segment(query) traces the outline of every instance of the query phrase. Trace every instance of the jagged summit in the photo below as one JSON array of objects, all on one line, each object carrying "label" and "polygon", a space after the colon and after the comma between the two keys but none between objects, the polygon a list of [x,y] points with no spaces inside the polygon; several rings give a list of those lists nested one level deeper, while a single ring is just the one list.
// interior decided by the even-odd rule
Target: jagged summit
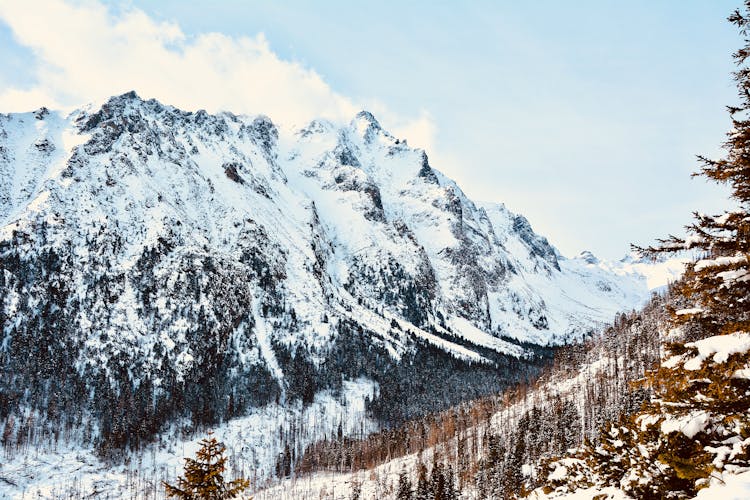
[{"label": "jagged summit", "polygon": [[599,260],[592,252],[588,250],[584,250],[574,258],[580,259],[588,264],[594,265],[599,264]]},{"label": "jagged summit", "polygon": [[355,116],[349,125],[361,139],[367,144],[369,144],[376,140],[379,136],[388,142],[395,142],[395,138],[381,127],[380,123],[376,119],[373,114],[368,111],[361,111],[355,115]]},{"label": "jagged summit", "polygon": [[[642,278],[573,259],[565,259],[519,215],[498,204],[477,204],[430,162],[425,150],[415,149],[383,130],[371,114],[363,113],[345,126],[318,119],[296,132],[278,128],[268,117],[185,111],[130,92],[67,115],[48,110],[0,116],[0,317],[3,332],[1,372],[14,374],[0,386],[2,394],[14,394],[11,411],[42,410],[52,398],[94,426],[87,435],[112,447],[136,446],[179,418],[207,426],[267,405],[309,404],[322,394],[338,394],[350,382],[368,387],[368,409],[380,425],[390,425],[496,390],[537,371],[551,346],[580,339],[621,310],[638,305],[650,295]],[[56,373],[54,394],[45,389],[51,373]]]},{"label": "jagged summit", "polygon": [[372,113],[366,110],[362,110],[356,114],[353,121],[357,122],[362,121],[367,122],[371,126],[381,129],[380,123],[378,121]]},{"label": "jagged summit", "polygon": [[131,90],[131,91],[126,92],[118,96],[114,96],[110,98],[110,102],[114,100],[142,100],[137,94],[135,90]]},{"label": "jagged summit", "polygon": [[[315,120],[297,134],[299,141],[279,149],[278,130],[268,117],[240,117],[227,113],[185,112],[152,99],[144,100],[133,91],[108,99],[98,110],[71,114],[80,132],[91,134],[89,139],[70,128],[70,120],[55,114],[57,132],[79,137],[66,148],[52,137],[44,137],[58,154],[33,158],[40,165],[26,190],[49,197],[45,205],[33,207],[40,212],[70,213],[61,235],[73,224],[86,224],[86,212],[72,211],[67,201],[73,192],[82,189],[91,203],[130,230],[155,222],[157,227],[191,226],[211,241],[230,242],[242,234],[233,229],[217,239],[224,219],[233,227],[236,212],[279,213],[269,219],[250,217],[255,223],[268,229],[291,225],[287,235],[297,245],[308,246],[309,236],[296,229],[301,220],[320,218],[324,236],[336,244],[329,258],[340,263],[321,270],[333,274],[331,282],[357,288],[378,303],[383,297],[377,286],[361,287],[355,271],[377,272],[392,257],[405,276],[433,283],[422,298],[424,302],[404,317],[405,305],[387,305],[397,317],[428,322],[438,315],[463,318],[492,337],[499,335],[543,343],[549,341],[540,325],[552,322],[561,338],[576,334],[588,320],[569,322],[575,315],[548,311],[546,295],[555,289],[532,286],[519,277],[517,284],[525,290],[512,290],[510,278],[525,268],[549,267],[562,274],[556,251],[544,238],[535,234],[527,220],[499,206],[479,208],[462,193],[459,187],[434,169],[425,151],[410,148],[384,131],[371,112],[360,111],[349,127],[337,128],[329,122]],[[24,151],[44,134],[4,124],[9,149]],[[4,158],[5,192],[18,180],[17,162]],[[633,289],[614,299],[614,304],[628,305],[637,294]],[[306,200],[303,204],[315,210],[284,207],[291,199]],[[606,319],[620,305],[611,305],[592,321]],[[510,251],[508,240],[518,241],[519,247]],[[11,204],[6,194],[4,204],[7,213]],[[547,318],[543,321],[530,319],[536,315]],[[186,243],[195,236],[179,237]],[[507,303],[528,304],[509,308]],[[295,219],[279,222],[295,213]]]}]

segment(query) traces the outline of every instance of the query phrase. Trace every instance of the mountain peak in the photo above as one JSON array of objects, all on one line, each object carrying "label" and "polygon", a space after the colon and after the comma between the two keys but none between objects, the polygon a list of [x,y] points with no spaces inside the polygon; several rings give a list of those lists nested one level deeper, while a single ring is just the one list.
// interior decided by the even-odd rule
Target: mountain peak
[{"label": "mountain peak", "polygon": [[364,121],[373,126],[379,129],[382,128],[378,121],[372,113],[366,110],[362,110],[356,114],[353,121],[356,122],[360,121]]},{"label": "mountain peak", "polygon": [[600,261],[592,252],[588,250],[584,250],[575,258],[582,260],[588,264],[596,265],[600,263]]},{"label": "mountain peak", "polygon": [[114,96],[109,100],[142,100],[137,94],[135,90],[131,90],[129,91],[124,93],[118,96]]},{"label": "mountain peak", "polygon": [[[121,109],[130,104],[139,104],[145,102],[134,90],[131,90],[122,94],[113,96],[108,99],[101,107],[102,108],[106,107],[115,108]],[[155,103],[159,102],[153,99],[151,101]]]},{"label": "mountain peak", "polygon": [[380,124],[371,112],[363,110],[356,114],[351,123],[351,127],[364,139],[366,143],[370,143],[379,134],[384,133],[384,132]]},{"label": "mountain peak", "polygon": [[102,123],[112,119],[116,116],[126,114],[130,104],[144,102],[137,94],[132,90],[123,94],[111,97],[99,107],[99,109],[91,114],[85,113],[78,117],[79,120],[85,120],[81,127],[81,132],[87,132],[92,130]]}]

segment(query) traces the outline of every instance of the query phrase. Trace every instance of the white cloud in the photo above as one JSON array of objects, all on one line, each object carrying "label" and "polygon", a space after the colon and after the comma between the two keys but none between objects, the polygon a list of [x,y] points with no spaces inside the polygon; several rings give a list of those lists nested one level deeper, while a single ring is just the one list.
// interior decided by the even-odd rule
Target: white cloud
[{"label": "white cloud", "polygon": [[39,108],[43,105],[50,107],[61,107],[58,100],[54,97],[48,94],[41,87],[35,87],[30,89],[17,89],[13,88],[5,90],[0,93],[0,112],[23,112]]},{"label": "white cloud", "polygon": [[[404,120],[397,117],[392,118],[393,127],[391,132],[398,137],[405,138],[411,146],[419,147],[433,153],[436,149],[434,142],[437,130],[435,122],[431,115],[427,111],[423,111],[418,117]],[[383,117],[390,122],[391,118],[390,114],[386,112]]]},{"label": "white cloud", "polygon": [[[237,113],[264,114],[283,124],[300,126],[315,117],[341,121],[350,119],[358,110],[357,103],[337,93],[314,71],[295,62],[282,60],[273,52],[262,33],[252,37],[231,37],[215,32],[188,36],[174,23],[156,21],[140,10],[129,9],[116,14],[97,1],[73,3],[60,0],[43,0],[30,5],[26,2],[0,0],[0,19],[10,27],[18,43],[33,50],[35,83],[31,88],[13,88],[0,91],[0,111],[29,111],[42,106],[70,108],[91,102],[97,102],[129,90],[136,90],[142,97],[151,98],[188,110],[205,109],[211,112],[229,110]],[[382,109],[385,125],[392,123],[415,144],[426,147],[432,144],[434,125],[426,113],[412,120]]]}]

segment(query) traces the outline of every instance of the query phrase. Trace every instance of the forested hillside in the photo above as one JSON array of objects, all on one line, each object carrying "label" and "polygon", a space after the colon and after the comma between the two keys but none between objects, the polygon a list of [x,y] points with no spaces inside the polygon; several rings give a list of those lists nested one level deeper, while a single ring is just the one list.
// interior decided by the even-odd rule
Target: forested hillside
[{"label": "forested hillside", "polygon": [[[557,349],[553,363],[536,379],[493,396],[459,405],[453,408],[362,439],[354,439],[333,435],[308,447],[293,470],[285,471],[291,478],[271,489],[259,492],[258,498],[296,498],[302,494],[311,498],[323,491],[339,491],[346,499],[351,484],[358,484],[365,499],[380,495],[389,498],[512,498],[544,484],[545,457],[554,456],[598,438],[602,425],[620,415],[636,412],[651,393],[647,388],[633,388],[632,383],[643,378],[660,357],[660,334],[668,324],[667,308],[678,303],[679,298],[670,293],[655,296],[641,311],[618,315],[614,323],[584,343]],[[398,495],[399,484],[409,481],[413,496]],[[418,496],[420,476],[427,495]]]},{"label": "forested hillside", "polygon": [[[697,212],[685,238],[672,236],[637,251],[651,258],[688,251],[697,257],[687,264],[685,274],[662,296],[654,296],[645,309],[618,317],[613,325],[582,345],[558,349],[554,364],[535,382],[451,410],[360,441],[333,439],[309,447],[299,466],[301,471],[338,471],[366,469],[370,474],[319,475],[318,481],[302,482],[304,488],[328,491],[332,484],[350,484],[352,493],[381,497],[426,499],[469,498],[626,498],[649,499],[684,498],[746,498],[750,488],[750,239],[750,73],[747,62],[750,53],[750,1],[728,18],[744,36],[744,46],[734,54],[739,68],[735,74],[741,104],[728,107],[734,125],[724,146],[727,154],[719,160],[699,157],[701,168],[695,175],[728,186],[735,208],[713,216]],[[271,490],[271,495],[295,497],[295,480]]]}]

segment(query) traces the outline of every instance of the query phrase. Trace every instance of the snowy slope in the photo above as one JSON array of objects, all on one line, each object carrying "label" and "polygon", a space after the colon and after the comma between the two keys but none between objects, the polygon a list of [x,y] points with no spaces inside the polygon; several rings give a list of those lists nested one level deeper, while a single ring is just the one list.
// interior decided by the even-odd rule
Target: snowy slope
[{"label": "snowy slope", "polygon": [[[579,339],[623,310],[639,306],[650,294],[644,270],[564,258],[521,217],[498,205],[470,201],[457,184],[432,167],[426,153],[387,133],[370,113],[361,112],[345,125],[316,120],[299,130],[278,128],[268,117],[188,112],[128,93],[66,115],[47,110],[0,116],[0,388],[8,397],[3,419],[15,418],[10,436],[21,435],[20,422],[36,414],[35,422],[63,420],[106,452],[128,446],[138,447],[183,417],[193,426],[217,425],[275,405],[292,409],[298,400],[311,405],[322,393],[338,394],[361,377],[393,386],[396,370],[429,380],[433,370],[460,367],[462,385],[439,401],[408,398],[413,407],[393,420],[478,394],[472,390],[523,376],[534,359],[533,345],[555,345]],[[404,395],[386,391],[393,402]]]},{"label": "snowy slope", "polygon": [[[127,460],[114,464],[104,460],[91,448],[80,444],[80,435],[58,442],[39,443],[32,451],[7,453],[0,465],[0,498],[68,498],[80,496],[115,498],[164,498],[161,481],[171,481],[182,472],[185,456],[193,456],[200,447],[199,441],[204,435],[186,437],[179,431],[184,422],[177,422],[154,442],[138,452],[127,454]],[[317,395],[314,401],[304,408],[298,404],[282,407],[275,404],[253,410],[249,414],[213,428],[214,436],[227,447],[231,473],[252,479],[254,487],[264,484],[270,477],[279,451],[284,449],[284,437],[291,433],[295,434],[301,447],[323,438],[328,433],[340,426],[344,435],[360,437],[377,429],[377,424],[367,417],[363,397],[372,395],[377,389],[369,380],[357,380],[346,383],[339,398],[327,392]]]},{"label": "snowy slope", "polygon": [[691,255],[676,256],[653,261],[631,253],[622,258],[619,262],[613,264],[605,262],[600,264],[606,269],[618,274],[641,274],[646,280],[648,288],[652,290],[663,290],[670,283],[676,280],[683,274],[686,264],[695,260],[695,256]]},{"label": "snowy slope", "polygon": [[[724,474],[720,476],[716,476],[708,487],[699,491],[696,500],[745,500],[750,497],[750,470],[736,474]],[[551,497],[537,491],[533,492],[528,498],[535,500],[544,500],[550,498],[554,498],[562,500],[592,500],[600,498],[611,500],[624,500],[631,498],[617,488],[607,487],[609,488],[593,488],[578,490],[572,493],[560,496]]]},{"label": "snowy slope", "polygon": [[[165,274],[209,256],[248,277],[241,291],[233,288],[227,292],[255,299],[255,306],[267,305],[269,290],[258,284],[264,272],[273,274],[273,287],[304,326],[300,334],[311,342],[323,341],[329,328],[318,321],[323,314],[358,316],[362,306],[383,316],[402,318],[420,326],[465,319],[485,333],[543,344],[565,341],[643,300],[648,290],[638,279],[561,258],[545,239],[534,234],[526,220],[497,205],[477,206],[452,182],[430,166],[425,153],[386,133],[369,113],[362,112],[346,127],[318,121],[278,142],[278,130],[267,118],[187,113],[127,94],[112,99],[98,111],[78,111],[66,118],[46,110],[0,118],[2,134],[0,218],[5,242],[24,236],[23,254],[41,253],[43,247],[70,248],[75,294],[86,295],[87,286],[82,270],[100,260],[125,277],[105,326],[90,309],[77,320],[81,329],[105,332],[105,341],[88,342],[84,363],[96,358],[107,343],[129,342],[150,348],[157,344],[186,364],[193,354],[183,340],[181,318],[162,320],[156,335],[148,318],[136,312],[144,303],[142,284],[131,279],[149,249],[165,254],[163,246],[173,247],[153,271],[167,285],[176,285]],[[155,313],[166,318],[172,311],[158,288],[149,300]],[[252,252],[267,260],[251,270],[243,260]],[[243,306],[236,321],[259,317],[255,309]],[[271,350],[261,345],[258,354],[273,366]],[[253,330],[262,341],[264,328],[259,325]],[[267,335],[286,335],[272,326]]]}]

